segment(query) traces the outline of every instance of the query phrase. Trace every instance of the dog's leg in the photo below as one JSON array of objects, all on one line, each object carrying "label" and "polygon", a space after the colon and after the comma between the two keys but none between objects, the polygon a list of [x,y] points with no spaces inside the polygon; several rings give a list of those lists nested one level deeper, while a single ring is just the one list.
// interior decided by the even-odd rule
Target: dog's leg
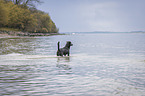
[{"label": "dog's leg", "polygon": [[68,55],[69,57],[69,53],[68,51]]},{"label": "dog's leg", "polygon": [[60,52],[60,56],[64,57],[63,56],[63,52]]}]

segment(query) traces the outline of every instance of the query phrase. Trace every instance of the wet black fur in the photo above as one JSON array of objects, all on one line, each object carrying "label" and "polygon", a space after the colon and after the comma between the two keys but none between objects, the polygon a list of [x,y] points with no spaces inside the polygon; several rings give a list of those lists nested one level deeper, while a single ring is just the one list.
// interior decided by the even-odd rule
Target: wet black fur
[{"label": "wet black fur", "polygon": [[69,56],[70,45],[71,46],[73,46],[73,44],[69,41],[68,40],[65,46],[66,47],[60,48],[59,47],[59,43],[61,42],[58,42],[58,45],[57,56],[67,56],[65,55]]}]

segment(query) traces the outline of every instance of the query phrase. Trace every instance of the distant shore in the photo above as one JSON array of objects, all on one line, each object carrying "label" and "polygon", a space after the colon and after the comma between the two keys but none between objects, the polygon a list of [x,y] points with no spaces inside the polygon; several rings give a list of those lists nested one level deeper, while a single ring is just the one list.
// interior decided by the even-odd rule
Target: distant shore
[{"label": "distant shore", "polygon": [[40,33],[36,32],[38,33],[32,32],[28,32],[16,31],[12,31],[0,30],[0,38],[14,37],[26,37],[24,36],[28,37],[32,37],[41,36],[45,36],[58,35],[63,35],[65,34],[55,33]]}]

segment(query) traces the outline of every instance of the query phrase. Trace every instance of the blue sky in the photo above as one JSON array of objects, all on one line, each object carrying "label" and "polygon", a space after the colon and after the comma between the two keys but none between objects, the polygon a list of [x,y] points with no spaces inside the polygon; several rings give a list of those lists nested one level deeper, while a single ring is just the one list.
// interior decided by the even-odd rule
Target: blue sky
[{"label": "blue sky", "polygon": [[123,32],[130,31],[145,31],[145,0],[41,0],[44,2],[40,5],[36,5],[38,9],[46,12],[50,15],[52,19],[60,30],[60,32],[84,32],[103,31]]}]

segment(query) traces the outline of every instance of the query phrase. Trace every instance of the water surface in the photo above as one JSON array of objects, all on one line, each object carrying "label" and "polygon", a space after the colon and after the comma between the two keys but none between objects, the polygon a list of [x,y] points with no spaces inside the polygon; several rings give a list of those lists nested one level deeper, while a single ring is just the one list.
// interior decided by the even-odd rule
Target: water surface
[{"label": "water surface", "polygon": [[[19,96],[28,95],[33,96],[37,95],[46,96],[145,96],[145,37],[145,33],[72,33],[67,35],[62,35],[43,37],[7,38],[1,38],[0,41],[0,96]],[[66,41],[71,41],[74,46],[72,46],[70,51],[71,55],[70,57],[56,57],[57,43],[59,40],[62,48],[65,45]]]}]

